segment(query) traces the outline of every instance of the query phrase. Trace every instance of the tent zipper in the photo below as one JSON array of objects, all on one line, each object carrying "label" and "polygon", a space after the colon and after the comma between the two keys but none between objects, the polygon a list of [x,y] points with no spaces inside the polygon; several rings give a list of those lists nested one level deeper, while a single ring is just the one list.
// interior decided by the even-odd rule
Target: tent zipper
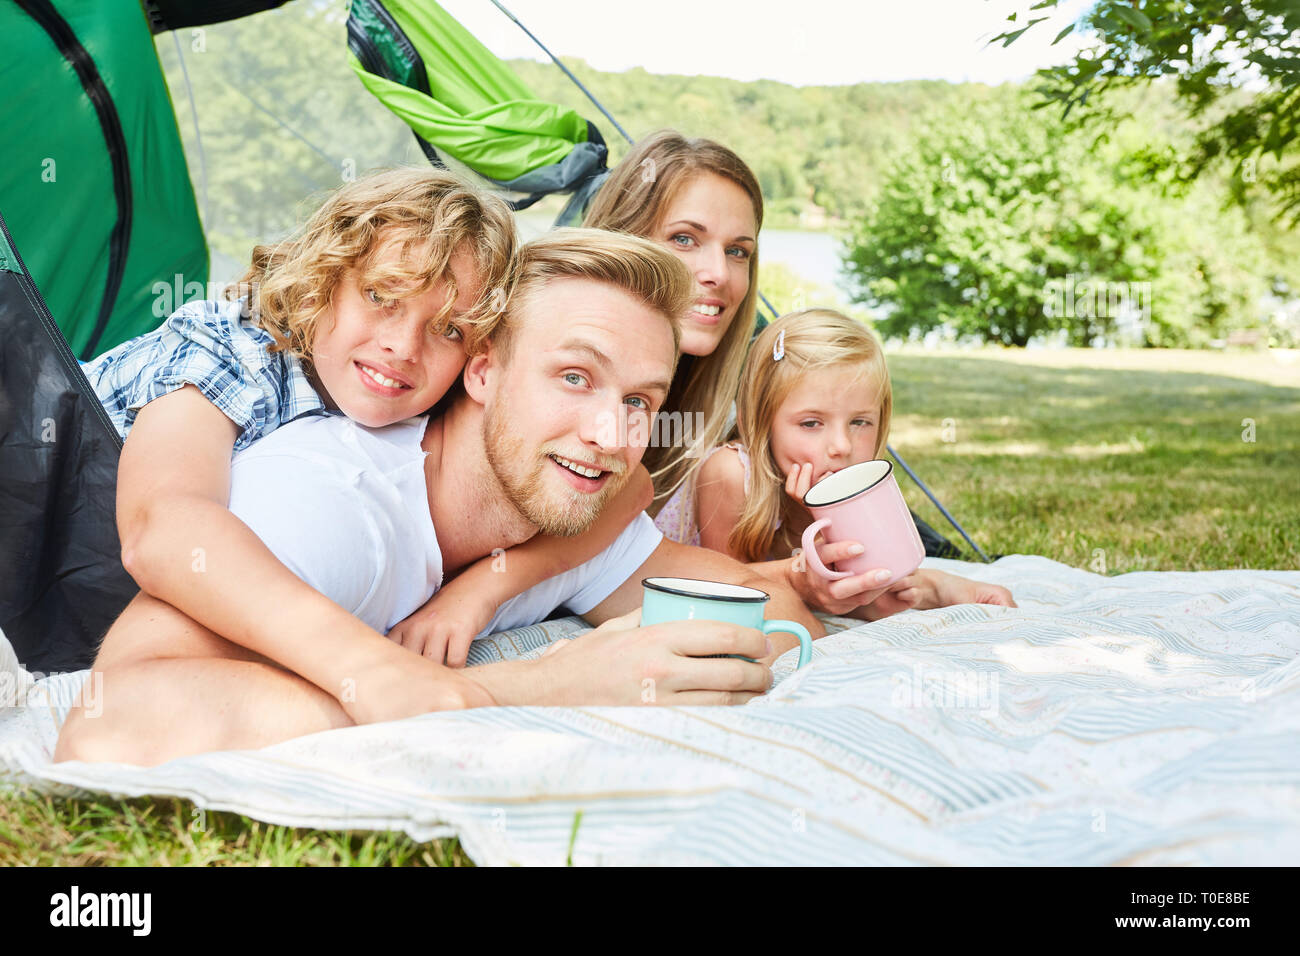
[{"label": "tent zipper", "polygon": [[98,117],[110,158],[118,215],[110,237],[108,270],[103,297],[92,334],[83,349],[83,359],[88,360],[93,357],[111,316],[123,279],[132,224],[132,192],[125,138],[118,113],[105,83],[89,53],[77,38],[71,27],[49,0],[18,0],[19,6],[40,25],[51,38],[56,47],[74,69]]}]

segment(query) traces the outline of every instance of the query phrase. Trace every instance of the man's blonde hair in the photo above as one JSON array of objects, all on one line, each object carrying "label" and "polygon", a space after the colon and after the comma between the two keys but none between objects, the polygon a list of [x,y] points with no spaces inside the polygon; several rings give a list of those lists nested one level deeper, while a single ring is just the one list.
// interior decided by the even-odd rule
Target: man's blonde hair
[{"label": "man's blonde hair", "polygon": [[[753,209],[756,238],[763,222],[763,199],[756,175],[736,153],[713,140],[688,137],[666,128],[639,140],[614,169],[593,200],[583,225],[649,237],[659,226],[674,200],[697,175],[712,174],[734,182],[748,195]],[[758,284],[758,249],[749,258],[749,287],[726,333],[710,356],[686,356],[663,410],[688,415],[698,412],[704,420],[703,431],[692,442],[648,448],[644,461],[654,480],[655,498],[649,513],[656,514],[676,489],[696,475],[705,451],[721,441],[757,318]]]},{"label": "man's blonde hair", "polygon": [[[502,199],[468,184],[444,170],[409,167],[376,172],[336,189],[296,234],[280,242],[255,246],[250,268],[238,282],[225,290],[227,298],[249,297],[248,308],[257,323],[276,339],[270,350],[290,352],[310,364],[318,320],[328,308],[345,270],[360,269],[359,286],[383,291],[387,298],[417,297],[438,281],[446,281],[449,297],[432,330],[439,335],[449,327],[454,304],[460,293],[448,262],[462,249],[472,260],[480,291],[472,308],[456,320],[469,350],[493,331],[508,293],[518,240],[512,211]],[[395,242],[401,250],[400,259],[384,266],[375,261],[377,251]]]},{"label": "man's blonde hair", "polygon": [[494,351],[505,361],[509,361],[521,313],[534,294],[554,279],[569,278],[586,279],[606,283],[627,293],[664,317],[671,328],[674,354],[673,368],[680,345],[680,322],[694,297],[693,280],[687,268],[678,258],[656,243],[634,236],[587,228],[563,228],[554,230],[524,244],[519,251],[513,291],[501,320],[496,326],[490,339]]},{"label": "man's blonde hair", "polygon": [[771,451],[771,431],[778,410],[801,381],[824,370],[858,366],[861,376],[875,385],[880,412],[874,458],[880,458],[885,452],[892,414],[892,387],[882,345],[875,333],[863,323],[834,310],[818,308],[786,314],[770,324],[756,337],[743,373],[737,398],[737,422],[731,433],[748,451],[751,464],[750,486],[740,518],[728,537],[728,547],[748,561],[765,561],[776,544],[784,551],[798,546],[803,527],[796,506],[784,490],[786,476],[779,471]]}]

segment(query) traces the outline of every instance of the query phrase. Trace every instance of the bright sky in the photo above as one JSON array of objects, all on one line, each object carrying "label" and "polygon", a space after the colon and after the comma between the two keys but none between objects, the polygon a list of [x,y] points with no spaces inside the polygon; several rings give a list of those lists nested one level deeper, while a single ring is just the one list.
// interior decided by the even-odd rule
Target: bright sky
[{"label": "bright sky", "polygon": [[[1026,13],[1033,0],[744,0],[509,0],[501,2],[559,57],[580,57],[601,71],[621,71],[639,66],[653,73],[724,76],[742,80],[769,78],[797,85],[825,85],[927,78],[995,83],[1026,78],[1038,67],[1062,63],[1081,47],[1074,33],[1051,47],[1055,35],[1090,6],[1089,0],[1069,0],[1047,22],[1038,24],[1009,47],[986,42],[1007,27],[1006,15],[1017,10],[1019,26],[1043,12]],[[531,40],[488,0],[440,0],[442,6],[500,57],[545,58]]]}]

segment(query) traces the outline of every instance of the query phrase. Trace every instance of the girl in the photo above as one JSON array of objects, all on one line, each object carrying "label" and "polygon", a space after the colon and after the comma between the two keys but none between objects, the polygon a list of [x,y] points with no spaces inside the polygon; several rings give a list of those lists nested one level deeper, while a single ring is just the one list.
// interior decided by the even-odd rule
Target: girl
[{"label": "girl", "polygon": [[[884,456],[892,410],[892,388],[879,339],[862,323],[829,309],[811,309],[782,316],[757,337],[744,371],[737,400],[737,421],[728,444],[714,449],[703,459],[696,483],[680,488],[660,513],[685,530],[683,540],[726,553],[790,580],[801,579],[800,591],[822,610],[875,619],[908,607],[932,607],[971,602],[1014,605],[1006,589],[923,568],[883,592],[870,586],[891,574],[873,571],[837,582],[825,582],[797,559],[801,532],[813,519],[801,500],[811,485],[834,470]],[[831,562],[862,550],[851,541],[818,547],[823,559]]]},{"label": "girl", "polygon": [[[426,412],[459,380],[467,355],[489,334],[511,289],[517,241],[512,213],[504,203],[442,171],[403,168],[369,176],[336,190],[294,237],[254,250],[251,268],[225,302],[193,302],[174,313],[158,330],[119,346],[83,368],[126,442],[120,459],[117,513],[123,563],[145,593],[167,602],[213,631],[274,660],[284,659],[283,646],[308,642],[323,631],[364,634],[369,641],[382,636],[301,582],[228,509],[231,454],[299,415],[335,411],[377,428]],[[395,646],[386,658],[394,681],[459,682],[472,697],[477,687],[437,665],[463,665],[469,643],[506,598],[601,551],[649,499],[649,479],[643,474],[580,542],[536,539],[510,552],[508,575],[475,566],[440,591],[436,599],[393,629],[388,636],[432,660],[423,663]]]}]

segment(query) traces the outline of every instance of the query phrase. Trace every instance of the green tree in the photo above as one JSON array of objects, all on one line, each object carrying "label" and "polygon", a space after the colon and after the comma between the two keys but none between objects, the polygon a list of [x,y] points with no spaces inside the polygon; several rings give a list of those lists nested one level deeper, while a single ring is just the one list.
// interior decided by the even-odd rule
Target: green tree
[{"label": "green tree", "polygon": [[1115,131],[1112,142],[1100,148],[1053,117],[1032,111],[1026,94],[1012,88],[937,114],[926,134],[894,161],[876,202],[859,224],[846,252],[846,271],[855,285],[855,298],[885,313],[878,327],[885,335],[914,337],[944,327],[963,337],[1022,347],[1036,336],[1063,333],[1070,344],[1082,346],[1125,338],[1147,345],[1199,345],[1232,328],[1258,324],[1258,304],[1267,288],[1264,248],[1245,225],[1241,210],[1223,211],[1208,184],[1181,197],[1163,197],[1129,174],[1128,151],[1149,143],[1149,130],[1132,125]]},{"label": "green tree", "polygon": [[[1196,133],[1192,146],[1170,157],[1174,174],[1187,183],[1226,158],[1234,173],[1231,186],[1240,199],[1257,183],[1266,187],[1293,222],[1300,220],[1300,165],[1294,161],[1300,101],[1300,3],[1295,0],[1245,0],[1225,3],[1212,0],[1099,0],[1077,22],[1059,33],[1054,43],[1077,29],[1096,41],[1065,65],[1039,70],[1044,105],[1060,103],[1063,117],[1074,111],[1081,120],[1101,129],[1114,124],[1118,114],[1109,92],[1168,78]],[[1038,16],[993,38],[1009,45],[1047,16]],[[1038,0],[1030,12],[1056,8],[1062,0]],[[1016,12],[1008,18],[1018,24]]]}]

